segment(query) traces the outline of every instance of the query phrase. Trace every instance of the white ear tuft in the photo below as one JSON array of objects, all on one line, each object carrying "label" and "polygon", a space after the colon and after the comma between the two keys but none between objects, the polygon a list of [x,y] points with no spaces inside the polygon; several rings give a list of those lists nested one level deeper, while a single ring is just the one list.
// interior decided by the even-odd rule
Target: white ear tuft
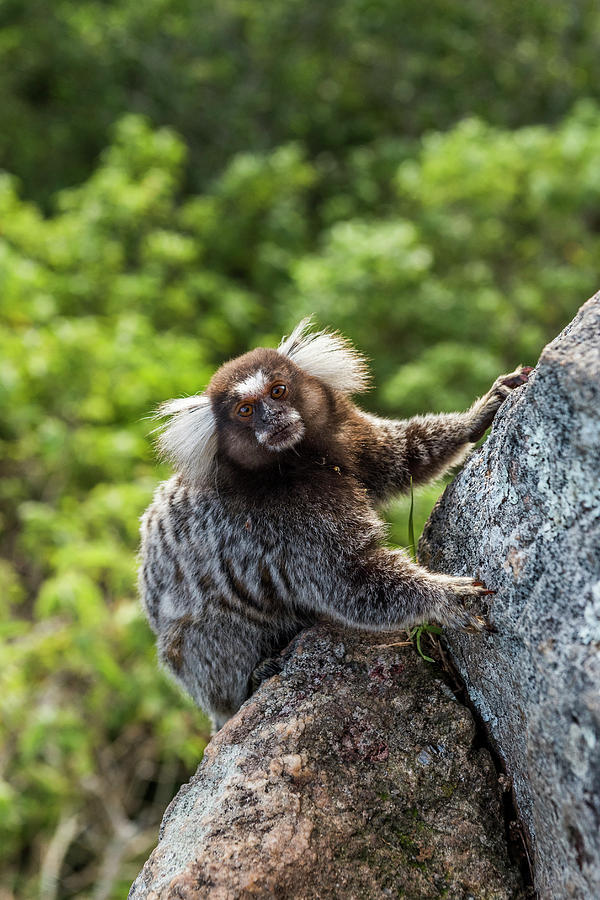
[{"label": "white ear tuft", "polygon": [[156,418],[173,417],[162,427],[157,443],[160,454],[171,462],[176,470],[192,480],[204,480],[212,471],[217,448],[216,425],[210,399],[204,395],[194,395],[186,398],[171,400],[161,405],[156,414]]},{"label": "white ear tuft", "polygon": [[332,388],[349,394],[365,390],[369,384],[369,374],[366,360],[352,345],[348,340],[338,333],[325,331],[307,333],[312,324],[312,316],[302,320],[288,337],[283,339],[277,351],[286,356],[307,373],[320,379]]}]

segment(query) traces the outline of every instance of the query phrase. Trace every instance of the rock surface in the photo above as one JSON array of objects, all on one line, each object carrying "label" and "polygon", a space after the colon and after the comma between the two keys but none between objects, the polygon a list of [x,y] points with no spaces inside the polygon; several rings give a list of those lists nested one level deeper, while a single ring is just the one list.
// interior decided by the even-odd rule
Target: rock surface
[{"label": "rock surface", "polygon": [[474,726],[471,715],[410,647],[393,645],[402,639],[397,635],[367,635],[320,626],[304,632],[294,643],[283,673],[267,682],[211,741],[196,775],[179,793],[165,813],[158,845],[130,890],[130,900],[178,898],[339,898],[345,900],[392,897],[419,898],[522,898],[520,877],[508,859],[495,769],[487,751],[473,746]]},{"label": "rock surface", "polygon": [[473,575],[497,590],[490,618],[498,632],[478,641],[448,632],[446,639],[472,700],[504,760],[533,849],[536,886],[542,898],[600,898],[600,293],[583,306],[575,320],[545,349],[527,385],[515,391],[501,407],[490,436],[448,488],[431,516],[420,544],[420,561],[432,568],[449,573]]}]

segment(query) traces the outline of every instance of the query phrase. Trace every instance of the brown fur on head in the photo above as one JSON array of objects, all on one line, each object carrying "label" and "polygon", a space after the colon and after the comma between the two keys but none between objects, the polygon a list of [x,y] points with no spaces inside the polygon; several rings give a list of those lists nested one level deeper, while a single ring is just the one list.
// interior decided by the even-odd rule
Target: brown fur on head
[{"label": "brown fur on head", "polygon": [[211,400],[217,428],[218,449],[229,459],[244,468],[256,469],[273,463],[277,454],[295,447],[307,436],[326,424],[329,406],[327,390],[319,380],[304,373],[299,367],[276,351],[268,349],[257,349],[221,367],[210,382],[206,394]]},{"label": "brown fur on head", "polygon": [[336,393],[346,394],[365,388],[367,380],[366,366],[362,357],[339,335],[326,332],[308,333],[309,320],[304,320],[288,338],[284,339],[277,350],[259,348],[226,363],[215,373],[204,394],[169,402],[160,408],[159,416],[172,416],[159,438],[159,449],[186,477],[203,479],[209,475],[218,452],[243,468],[256,469],[274,464],[280,453],[298,448],[304,441],[317,442],[328,421]]}]

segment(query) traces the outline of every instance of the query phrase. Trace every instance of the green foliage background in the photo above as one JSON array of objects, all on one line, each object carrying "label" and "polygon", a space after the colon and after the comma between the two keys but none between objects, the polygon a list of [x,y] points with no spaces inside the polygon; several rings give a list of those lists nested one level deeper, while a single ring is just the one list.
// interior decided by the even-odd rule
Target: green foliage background
[{"label": "green foliage background", "polygon": [[[135,587],[137,521],[160,477],[149,439],[149,414],[161,400],[201,390],[220,361],[258,344],[272,345],[306,313],[347,333],[371,359],[377,388],[362,399],[368,408],[393,416],[466,407],[501,372],[532,361],[597,286],[600,251],[600,63],[596,45],[600,15],[597,3],[441,2],[339,0],[329,3],[156,0],[43,4],[37,0],[0,2],[0,251],[0,730],[0,865],[7,878],[3,896],[121,898],[153,843],[163,807],[198,762],[208,736],[206,719],[157,671],[152,638],[137,606]],[[407,504],[388,509],[392,541],[407,546]],[[416,520],[421,526],[440,486],[416,494]]]}]

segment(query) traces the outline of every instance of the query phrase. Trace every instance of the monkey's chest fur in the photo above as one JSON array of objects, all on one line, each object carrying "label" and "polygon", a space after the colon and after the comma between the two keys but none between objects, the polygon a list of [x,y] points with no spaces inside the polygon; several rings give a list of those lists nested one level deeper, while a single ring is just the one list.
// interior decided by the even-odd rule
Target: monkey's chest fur
[{"label": "monkey's chest fur", "polygon": [[[227,676],[232,670],[249,672],[262,659],[285,645],[300,629],[315,620],[314,606],[321,606],[357,553],[380,540],[383,527],[368,503],[365,490],[356,479],[341,472],[338,466],[316,466],[310,479],[290,478],[276,473],[276,477],[251,479],[242,492],[231,482],[217,490],[190,487],[178,475],[161,485],[142,520],[140,583],[142,600],[150,625],[156,633],[160,657],[200,704],[212,708],[238,704],[245,698],[229,696],[242,689]],[[218,684],[223,697],[207,697],[208,682]]]}]

